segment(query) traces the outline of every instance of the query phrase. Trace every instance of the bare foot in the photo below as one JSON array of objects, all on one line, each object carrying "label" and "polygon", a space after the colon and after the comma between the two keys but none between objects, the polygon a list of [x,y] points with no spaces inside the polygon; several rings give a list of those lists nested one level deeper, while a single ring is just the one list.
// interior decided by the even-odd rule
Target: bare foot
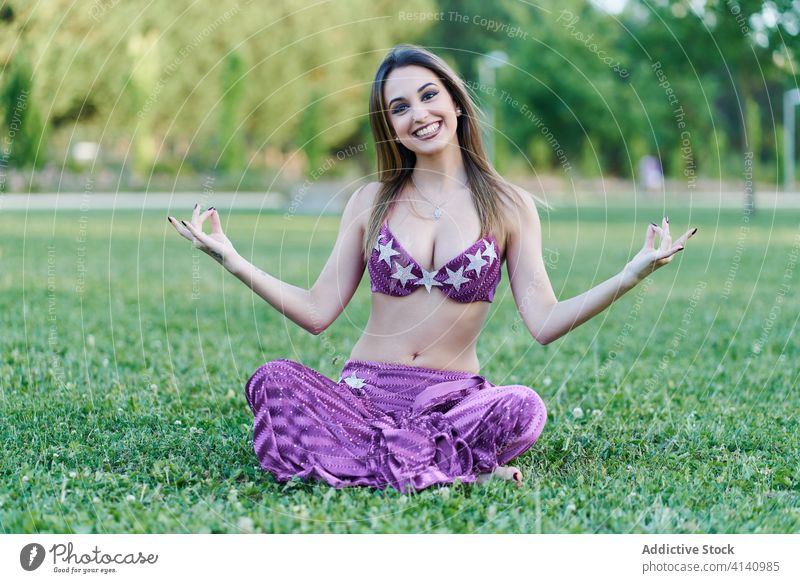
[{"label": "bare foot", "polygon": [[505,480],[511,480],[515,482],[517,487],[522,487],[522,476],[521,472],[517,467],[511,466],[499,466],[491,473],[483,473],[478,475],[477,478],[476,483],[483,484],[495,475]]}]

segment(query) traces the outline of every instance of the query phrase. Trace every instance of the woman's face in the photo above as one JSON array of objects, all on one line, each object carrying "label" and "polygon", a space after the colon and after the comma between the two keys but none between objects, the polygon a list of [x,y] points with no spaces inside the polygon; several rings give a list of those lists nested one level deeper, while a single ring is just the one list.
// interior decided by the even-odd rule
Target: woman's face
[{"label": "woman's face", "polygon": [[456,106],[444,85],[432,71],[420,66],[410,65],[395,69],[387,76],[384,86],[384,101],[387,109],[386,113],[394,132],[400,143],[410,150],[420,154],[436,154],[451,144],[459,145],[456,135],[457,119]]}]

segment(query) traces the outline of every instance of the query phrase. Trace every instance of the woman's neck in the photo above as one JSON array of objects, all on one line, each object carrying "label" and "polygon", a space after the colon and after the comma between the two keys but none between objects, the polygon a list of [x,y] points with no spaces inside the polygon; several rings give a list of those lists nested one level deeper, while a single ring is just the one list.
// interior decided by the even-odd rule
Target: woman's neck
[{"label": "woman's neck", "polygon": [[446,189],[466,186],[468,180],[460,147],[456,144],[449,146],[437,154],[431,155],[423,155],[417,154],[416,164],[413,173],[413,178],[416,184],[429,192],[441,192]]}]

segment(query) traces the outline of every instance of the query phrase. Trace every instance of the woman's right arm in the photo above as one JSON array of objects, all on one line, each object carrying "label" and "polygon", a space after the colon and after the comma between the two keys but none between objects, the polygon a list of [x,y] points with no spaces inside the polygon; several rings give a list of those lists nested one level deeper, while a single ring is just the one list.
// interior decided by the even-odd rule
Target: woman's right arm
[{"label": "woman's right arm", "polygon": [[[222,232],[217,211],[211,208],[201,215],[195,210],[191,223],[181,222],[185,228],[181,229],[174,221],[170,221],[180,233],[220,263],[230,272],[282,314],[312,334],[318,334],[325,330],[341,313],[354,294],[362,277],[365,266],[361,249],[365,219],[370,207],[368,188],[362,187],[353,194],[344,209],[337,239],[332,252],[319,277],[311,289],[306,289],[284,282],[253,265],[238,254]],[[211,235],[203,233],[202,224],[207,217],[211,218],[212,230]]]}]

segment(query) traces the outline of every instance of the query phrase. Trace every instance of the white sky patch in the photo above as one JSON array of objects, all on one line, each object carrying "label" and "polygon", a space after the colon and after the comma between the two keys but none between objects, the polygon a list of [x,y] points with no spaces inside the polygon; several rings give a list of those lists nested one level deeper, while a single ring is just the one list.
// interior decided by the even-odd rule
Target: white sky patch
[{"label": "white sky patch", "polygon": [[690,0],[689,5],[692,11],[696,15],[699,17],[703,17],[705,13],[706,0]]},{"label": "white sky patch", "polygon": [[765,2],[761,12],[763,20],[764,25],[768,28],[773,28],[777,25],[780,16],[778,11],[774,3],[770,2]]},{"label": "white sky patch", "polygon": [[590,0],[595,7],[610,14],[620,14],[624,10],[628,0]]}]

